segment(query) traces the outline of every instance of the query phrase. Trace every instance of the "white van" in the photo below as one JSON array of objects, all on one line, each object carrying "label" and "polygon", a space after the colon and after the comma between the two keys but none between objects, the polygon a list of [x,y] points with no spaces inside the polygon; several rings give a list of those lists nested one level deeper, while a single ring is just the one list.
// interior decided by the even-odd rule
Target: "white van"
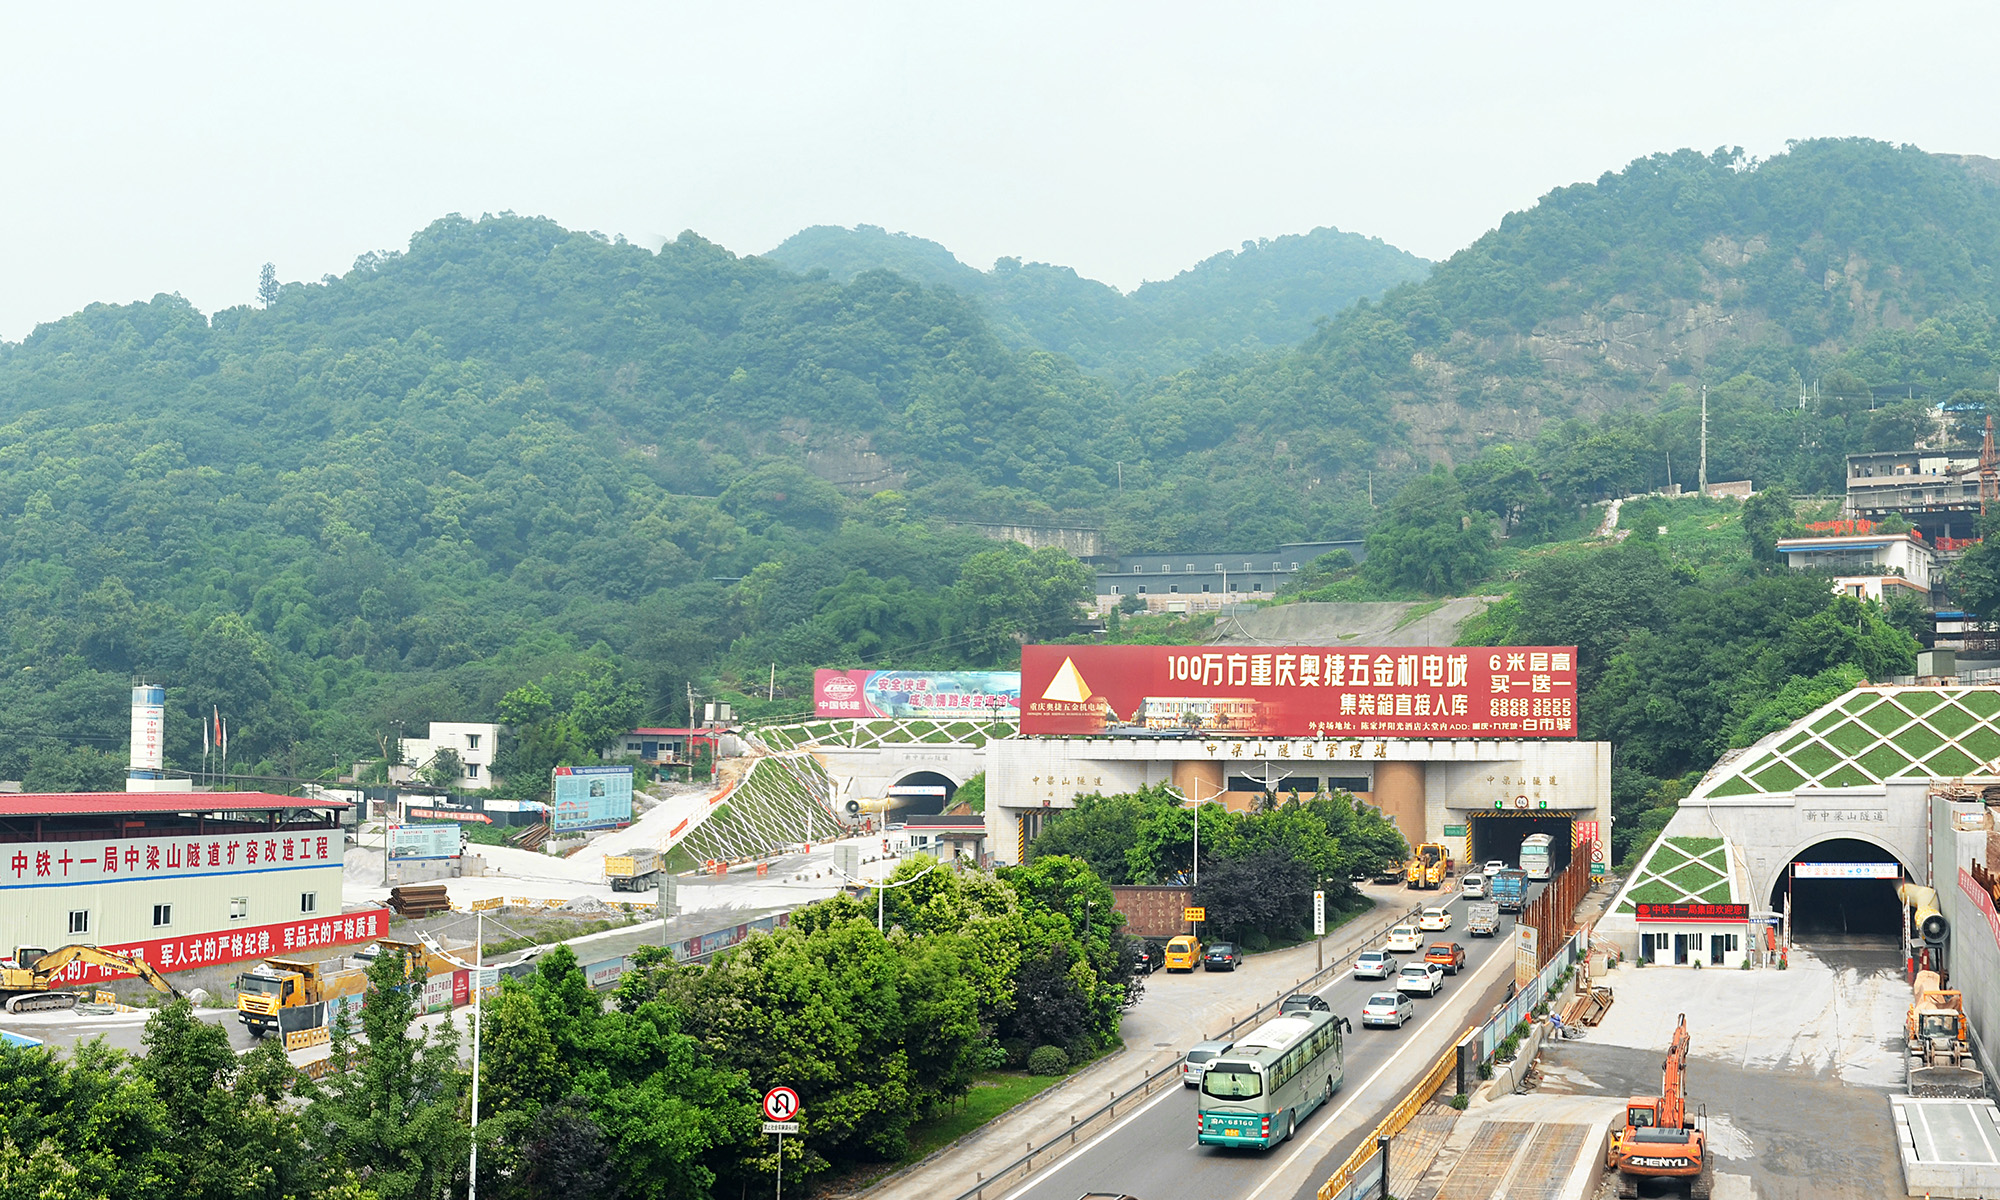
[{"label": "white van", "polygon": [[1487,894],[1487,879],[1483,872],[1475,871],[1465,875],[1461,882],[1461,889],[1464,897],[1472,899],[1484,898]]}]

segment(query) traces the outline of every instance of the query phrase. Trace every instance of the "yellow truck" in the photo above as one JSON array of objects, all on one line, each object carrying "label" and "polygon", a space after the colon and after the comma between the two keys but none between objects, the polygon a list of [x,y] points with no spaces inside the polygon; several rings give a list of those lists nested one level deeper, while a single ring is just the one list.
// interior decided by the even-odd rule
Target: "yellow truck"
[{"label": "yellow truck", "polygon": [[1405,877],[1406,887],[1413,889],[1435,890],[1441,887],[1451,872],[1451,861],[1447,847],[1437,843],[1423,843],[1415,848],[1407,864]]},{"label": "yellow truck", "polygon": [[52,951],[36,947],[19,947],[11,959],[0,960],[0,995],[5,998],[4,1007],[8,1013],[73,1009],[79,1000],[79,994],[56,989],[57,979],[70,964],[81,962],[139,975],[158,991],[178,998],[180,994],[157,969],[143,959],[128,956],[87,945],[71,944]]},{"label": "yellow truck", "polygon": [[654,886],[664,866],[664,856],[657,850],[639,848],[622,855],[607,855],[604,869],[607,880],[614,891],[643,891]]},{"label": "yellow truck", "polygon": [[288,1010],[300,1011],[331,999],[364,993],[368,986],[366,959],[337,958],[322,962],[275,958],[264,961],[235,978],[238,1016],[255,1038],[283,1031]]}]

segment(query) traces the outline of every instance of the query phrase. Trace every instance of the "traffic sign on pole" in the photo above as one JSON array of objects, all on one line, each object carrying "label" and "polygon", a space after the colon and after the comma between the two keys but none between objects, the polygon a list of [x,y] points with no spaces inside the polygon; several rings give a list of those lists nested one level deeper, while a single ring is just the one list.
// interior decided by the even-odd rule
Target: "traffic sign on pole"
[{"label": "traffic sign on pole", "polygon": [[1325,891],[1316,889],[1313,899],[1313,936],[1322,937],[1325,933]]},{"label": "traffic sign on pole", "polygon": [[770,1134],[799,1133],[801,1129],[801,1123],[794,1121],[782,1122],[768,1121],[763,1123],[763,1133]]},{"label": "traffic sign on pole", "polygon": [[801,1108],[800,1099],[794,1090],[785,1086],[778,1086],[769,1090],[764,1097],[763,1110],[767,1120],[774,1122],[791,1122],[799,1113]]},{"label": "traffic sign on pole", "polygon": [[1202,922],[1206,920],[1205,907],[1185,906],[1183,912],[1183,921],[1194,922]]}]

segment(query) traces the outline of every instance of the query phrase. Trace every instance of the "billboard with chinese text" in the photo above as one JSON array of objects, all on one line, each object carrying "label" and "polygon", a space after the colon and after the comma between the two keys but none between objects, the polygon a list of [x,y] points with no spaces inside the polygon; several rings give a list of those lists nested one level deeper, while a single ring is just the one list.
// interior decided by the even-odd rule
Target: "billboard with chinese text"
[{"label": "billboard with chinese text", "polygon": [[554,768],[551,810],[551,829],[558,833],[615,827],[630,823],[632,816],[633,770],[629,767],[566,766]]},{"label": "billboard with chinese text", "polygon": [[433,824],[410,824],[394,826],[390,828],[390,858],[399,861],[426,859],[447,859],[461,857],[463,840],[460,824],[455,823],[437,823]]},{"label": "billboard with chinese text", "polygon": [[815,671],[815,708],[818,717],[972,719],[1018,721],[1021,676],[1019,672],[828,670]]},{"label": "billboard with chinese text", "polygon": [[1021,733],[1029,735],[1161,737],[1176,736],[1476,738],[1497,739],[1577,737],[1577,672],[1575,647],[1420,648],[1416,647],[1191,647],[1131,645],[1031,646],[1023,647]]}]

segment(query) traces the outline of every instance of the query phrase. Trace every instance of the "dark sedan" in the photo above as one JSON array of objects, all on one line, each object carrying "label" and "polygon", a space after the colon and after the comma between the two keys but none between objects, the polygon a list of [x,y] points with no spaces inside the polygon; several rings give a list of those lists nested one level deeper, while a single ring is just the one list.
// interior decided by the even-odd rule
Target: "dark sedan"
[{"label": "dark sedan", "polygon": [[1231,943],[1216,943],[1208,948],[1203,960],[1204,970],[1234,970],[1241,963],[1241,951]]}]

